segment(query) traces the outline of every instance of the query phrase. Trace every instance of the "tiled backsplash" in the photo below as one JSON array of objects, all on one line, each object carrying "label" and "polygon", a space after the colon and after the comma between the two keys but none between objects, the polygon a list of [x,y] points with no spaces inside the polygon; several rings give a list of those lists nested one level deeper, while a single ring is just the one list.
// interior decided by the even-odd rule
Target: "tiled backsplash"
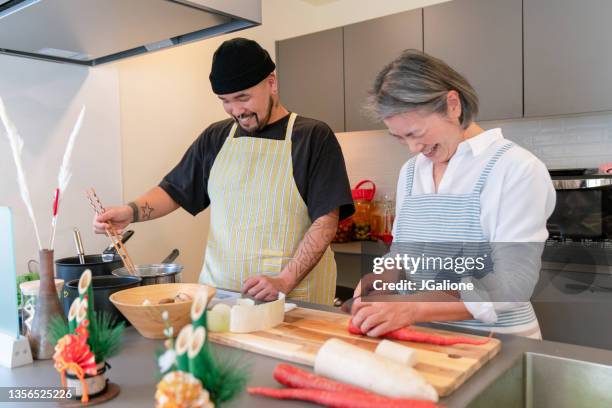
[{"label": "tiled backsplash", "polygon": [[487,129],[501,127],[505,137],[516,142],[536,155],[550,168],[598,167],[601,163],[612,162],[612,113],[602,113],[577,116],[569,116],[549,118],[483,122],[479,124]]},{"label": "tiled backsplash", "polygon": [[[612,162],[612,113],[602,113],[577,116],[570,116],[534,119],[525,119],[483,122],[478,123],[485,129],[500,127],[505,137],[515,142],[534,153],[550,168],[598,167],[601,163]],[[344,155],[349,176],[352,186],[365,177],[375,181],[381,193],[394,195],[400,167],[409,159],[410,155],[407,147],[401,145],[387,134],[386,130],[378,131],[350,132],[337,134]]]}]

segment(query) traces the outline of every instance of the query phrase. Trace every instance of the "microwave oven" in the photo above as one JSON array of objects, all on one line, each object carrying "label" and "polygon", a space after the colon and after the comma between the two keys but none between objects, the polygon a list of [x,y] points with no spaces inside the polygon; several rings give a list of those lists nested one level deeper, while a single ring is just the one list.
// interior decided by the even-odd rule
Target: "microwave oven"
[{"label": "microwave oven", "polygon": [[549,170],[557,195],[555,208],[547,223],[549,234],[549,239],[567,241],[607,241],[612,240],[612,174],[599,174],[597,169],[560,169],[558,170]]}]

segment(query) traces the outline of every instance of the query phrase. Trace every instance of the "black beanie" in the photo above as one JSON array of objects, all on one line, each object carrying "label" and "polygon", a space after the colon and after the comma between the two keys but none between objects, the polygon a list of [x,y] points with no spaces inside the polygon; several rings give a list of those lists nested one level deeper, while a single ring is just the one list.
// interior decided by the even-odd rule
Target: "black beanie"
[{"label": "black beanie", "polygon": [[267,51],[264,49],[255,41],[243,38],[236,38],[223,42],[219,48],[214,52],[211,72],[209,77],[214,94],[220,95],[232,93],[247,89],[257,84],[266,78],[275,69],[275,65]]}]

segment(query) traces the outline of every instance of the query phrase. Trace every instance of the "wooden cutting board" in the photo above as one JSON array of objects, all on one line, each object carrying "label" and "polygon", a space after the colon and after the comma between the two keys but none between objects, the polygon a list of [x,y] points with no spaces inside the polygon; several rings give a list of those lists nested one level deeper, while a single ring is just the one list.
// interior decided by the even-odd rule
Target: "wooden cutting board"
[{"label": "wooden cutting board", "polygon": [[[209,338],[212,342],[257,353],[292,362],[313,366],[317,352],[324,342],[331,338],[337,338],[373,352],[380,340],[363,336],[349,334],[347,330],[350,315],[301,308],[297,308],[285,314],[285,322],[273,329],[245,334],[229,333],[209,333]],[[501,348],[500,340],[493,338],[487,343],[479,346],[467,345],[441,346],[408,342],[399,342],[418,350],[418,362],[415,368],[437,391],[441,397],[451,394],[489,360],[495,356]],[[450,331],[415,326],[415,330],[443,335],[458,335]],[[464,335],[468,337],[481,338],[477,336]]]}]

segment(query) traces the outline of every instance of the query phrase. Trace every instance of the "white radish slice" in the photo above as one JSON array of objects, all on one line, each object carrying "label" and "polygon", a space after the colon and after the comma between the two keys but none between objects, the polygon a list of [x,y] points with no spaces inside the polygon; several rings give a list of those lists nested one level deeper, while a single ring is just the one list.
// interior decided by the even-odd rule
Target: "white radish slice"
[{"label": "white radish slice", "polygon": [[[243,304],[237,304],[232,307],[230,313],[230,332],[239,333],[247,333],[270,329],[282,323],[284,319],[285,294],[279,293],[279,299],[274,301],[257,305],[253,305],[247,306]],[[249,299],[241,299],[244,300],[251,300]]]},{"label": "white radish slice", "polygon": [[230,318],[231,308],[227,304],[219,303],[207,312],[207,323],[208,329],[212,332],[225,332],[229,331],[230,327]]},{"label": "white radish slice", "polygon": [[416,350],[412,348],[387,340],[382,340],[375,350],[375,354],[386,357],[408,367],[413,367],[416,365],[418,358]]},{"label": "white radish slice", "polygon": [[235,305],[240,306],[255,306],[255,304],[254,300],[247,298],[240,298],[236,299]]},{"label": "white radish slice", "polygon": [[437,402],[438,398],[436,390],[424,380],[420,374],[410,367],[405,366],[387,358],[337,339],[330,339],[324,343],[317,354],[315,361],[315,373],[342,382],[350,384],[392,398],[422,399]]}]

